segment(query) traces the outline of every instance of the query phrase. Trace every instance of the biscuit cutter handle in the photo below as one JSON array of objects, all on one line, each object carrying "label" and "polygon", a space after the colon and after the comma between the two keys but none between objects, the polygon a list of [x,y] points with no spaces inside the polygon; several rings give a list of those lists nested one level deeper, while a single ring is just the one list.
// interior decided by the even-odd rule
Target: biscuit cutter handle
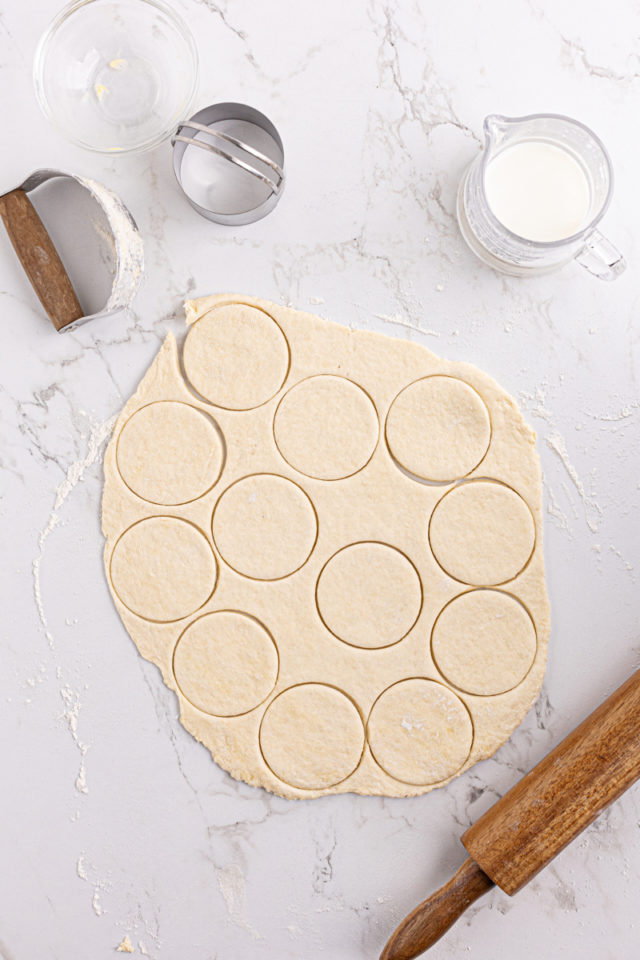
[{"label": "biscuit cutter handle", "polygon": [[450,882],[418,907],[401,923],[382,953],[381,960],[410,960],[433,944],[474,900],[494,884],[510,895],[516,893],[640,777],[640,670],[637,671],[463,834],[462,841],[470,856]]},{"label": "biscuit cutter handle", "polygon": [[18,188],[0,197],[0,213],[11,242],[36,294],[58,332],[83,316],[83,311],[60,257],[40,217],[23,189]]}]

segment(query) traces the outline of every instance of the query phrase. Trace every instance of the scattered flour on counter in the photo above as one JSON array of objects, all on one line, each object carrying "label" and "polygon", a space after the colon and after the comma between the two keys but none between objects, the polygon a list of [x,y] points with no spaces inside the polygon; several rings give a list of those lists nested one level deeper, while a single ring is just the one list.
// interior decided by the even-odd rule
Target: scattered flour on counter
[{"label": "scattered flour on counter", "polygon": [[54,511],[50,516],[46,526],[41,532],[38,538],[39,553],[32,563],[34,598],[40,621],[43,626],[45,637],[51,650],[54,648],[54,641],[47,622],[42,599],[40,575],[40,568],[44,553],[45,544],[46,540],[54,528],[58,525],[59,521],[57,514]]},{"label": "scattered flour on counter", "polygon": [[634,411],[640,408],[640,400],[634,400],[617,411],[611,414],[597,414],[591,413],[587,414],[593,419],[603,422],[618,422],[627,419],[633,415]]},{"label": "scattered flour on counter", "polygon": [[546,395],[543,386],[538,386],[534,394],[524,391],[519,391],[519,397],[523,406],[534,416],[547,422],[552,423],[552,412],[546,408]]},{"label": "scattered flour on counter", "polygon": [[311,297],[309,300],[310,303],[314,305],[323,305],[325,302],[324,298],[320,297]]},{"label": "scattered flour on counter", "polygon": [[62,716],[67,723],[68,728],[81,756],[80,768],[75,782],[75,786],[78,792],[85,794],[89,792],[86,780],[85,757],[89,747],[81,741],[78,734],[78,718],[81,705],[78,692],[72,690],[70,686],[67,684],[61,688],[60,693],[66,709]]},{"label": "scattered flour on counter", "polygon": [[40,663],[38,669],[38,673],[34,676],[26,678],[25,682],[30,688],[34,688],[38,685],[42,683],[47,679],[46,668],[46,663]]},{"label": "scattered flour on counter", "polygon": [[91,904],[94,914],[99,917],[108,912],[103,906],[102,901],[102,893],[110,887],[110,882],[103,879],[97,879],[93,881],[93,892]]},{"label": "scattered flour on counter", "polygon": [[566,515],[562,510],[556,500],[552,490],[545,477],[543,475],[543,482],[547,496],[547,512],[557,528],[564,530],[568,533],[570,539],[573,539],[573,533]]},{"label": "scattered flour on counter", "polygon": [[45,543],[51,533],[59,524],[59,510],[79,481],[83,479],[84,473],[99,457],[102,446],[111,433],[116,417],[114,416],[103,422],[94,425],[90,432],[86,457],[71,464],[68,468],[65,478],[57,488],[53,509],[44,528],[39,535],[38,540],[39,553],[32,563],[34,597],[40,621],[50,648],[54,649],[54,640],[49,628],[44,609],[42,598],[40,572],[45,550]]},{"label": "scattered flour on counter", "polygon": [[106,420],[96,424],[92,428],[88,439],[87,452],[85,458],[74,462],[67,469],[66,477],[57,489],[54,507],[54,513],[60,508],[79,481],[83,479],[85,471],[96,462],[100,455],[103,444],[110,435],[117,419],[115,415]]},{"label": "scattered flour on counter", "polygon": [[424,329],[417,325],[412,323],[400,314],[389,315],[383,314],[375,314],[376,317],[386,323],[402,326],[425,335],[440,337],[440,332],[430,329]]},{"label": "scattered flour on counter", "polygon": [[[56,490],[53,509],[44,528],[38,538],[39,553],[32,563],[33,585],[34,597],[39,618],[50,649],[54,650],[54,639],[47,620],[42,599],[41,580],[41,565],[44,558],[46,541],[60,521],[59,513],[60,509],[77,485],[83,478],[87,469],[99,459],[103,445],[111,433],[116,416],[92,425],[88,439],[86,456],[68,466],[65,477]],[[59,692],[66,709],[62,716],[80,753],[81,759],[79,770],[75,782],[76,790],[83,794],[89,793],[86,779],[85,758],[88,748],[80,739],[78,733],[78,718],[81,705],[78,692],[73,690],[68,684],[63,684]],[[56,677],[62,683],[63,675],[59,664],[56,669]]]},{"label": "scattered flour on counter", "polygon": [[92,903],[92,907],[95,914],[99,917],[103,915],[103,910],[100,899],[100,891],[97,885],[93,892]]},{"label": "scattered flour on counter", "polygon": [[81,879],[86,881],[88,877],[85,861],[85,856],[82,852],[79,857],[77,862],[76,869],[77,876]]},{"label": "scattered flour on counter", "polygon": [[554,432],[547,435],[546,440],[548,446],[554,451],[561,461],[583,504],[586,522],[590,530],[594,533],[598,530],[603,511],[595,499],[587,495],[582,482],[569,458],[565,440],[559,432]]},{"label": "scattered flour on counter", "polygon": [[620,560],[629,574],[632,581],[635,582],[635,577],[634,568],[632,564],[623,557],[619,549],[612,544],[610,544],[609,548],[612,553]]},{"label": "scattered flour on counter", "polygon": [[242,872],[237,864],[232,863],[217,871],[217,880],[220,891],[226,905],[231,921],[251,935],[254,940],[259,940],[263,939],[261,935],[249,925],[246,919],[245,894],[245,882]]}]

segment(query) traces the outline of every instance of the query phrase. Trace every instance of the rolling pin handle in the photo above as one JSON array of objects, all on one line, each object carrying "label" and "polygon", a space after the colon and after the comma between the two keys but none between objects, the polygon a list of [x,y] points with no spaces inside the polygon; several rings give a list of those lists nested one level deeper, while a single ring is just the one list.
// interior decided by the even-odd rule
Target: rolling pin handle
[{"label": "rolling pin handle", "polygon": [[470,856],[464,862],[451,879],[430,897],[419,905],[405,918],[392,935],[381,954],[379,960],[412,960],[431,946],[448,930],[469,906],[496,885]]}]

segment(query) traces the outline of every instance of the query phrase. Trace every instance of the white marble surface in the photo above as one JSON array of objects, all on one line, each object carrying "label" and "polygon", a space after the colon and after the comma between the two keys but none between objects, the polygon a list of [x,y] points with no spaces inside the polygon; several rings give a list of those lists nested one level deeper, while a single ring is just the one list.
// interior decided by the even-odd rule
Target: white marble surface
[{"label": "white marble surface", "polygon": [[[639,663],[640,495],[640,392],[638,117],[640,113],[639,12],[634,0],[615,0],[597,10],[572,0],[490,0],[484,3],[275,0],[179,1],[197,36],[203,66],[198,105],[227,98],[247,101],[271,114],[285,141],[290,179],[281,207],[264,222],[235,230],[199,220],[174,185],[169,146],[134,158],[103,158],[73,148],[46,126],[31,92],[30,68],[36,40],[58,5],[56,0],[3,1],[0,22],[4,190],[37,166],[60,166],[98,179],[122,194],[146,239],[147,272],[131,313],[59,337],[47,323],[0,230],[0,291],[4,337],[0,358],[4,631],[0,645],[1,814],[0,957],[7,960],[107,958],[126,934],[139,954],[163,960],[364,960],[375,956],[397,921],[462,862],[461,832]],[[538,705],[499,753],[443,789],[413,801],[343,796],[293,804],[232,781],[178,724],[176,700],[130,642],[110,601],[103,577],[99,521],[102,446],[110,420],[130,395],[168,329],[182,332],[181,298],[222,290],[244,291],[315,310],[335,320],[421,341],[444,356],[474,360],[519,397],[536,429],[545,477],[547,566],[554,621],[547,676]],[[477,149],[486,113],[523,114],[540,110],[570,113],[594,127],[611,149],[617,176],[616,196],[604,227],[630,261],[627,274],[610,286],[591,278],[577,265],[536,281],[501,278],[473,259],[458,234],[453,214],[456,180]],[[514,900],[495,890],[432,950],[433,960],[558,957],[627,960],[637,956],[640,788],[634,788]]]}]

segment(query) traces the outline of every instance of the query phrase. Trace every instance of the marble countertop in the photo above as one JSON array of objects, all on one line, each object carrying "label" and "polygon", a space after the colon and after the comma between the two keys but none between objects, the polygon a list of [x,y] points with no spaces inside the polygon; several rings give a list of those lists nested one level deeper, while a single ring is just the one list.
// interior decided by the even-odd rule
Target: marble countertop
[{"label": "marble countertop", "polygon": [[[638,117],[640,110],[640,18],[633,0],[615,0],[596,18],[574,0],[494,0],[487,4],[420,4],[415,0],[252,3],[248,0],[174,0],[194,29],[203,63],[197,106],[230,98],[250,103],[272,116],[285,142],[290,180],[279,208],[261,223],[233,230],[198,219],[174,184],[169,145],[138,157],[104,157],[81,151],[60,139],[41,117],[31,90],[31,62],[36,41],[59,4],[54,0],[0,4],[0,82],[4,115],[3,190],[12,188],[37,166],[58,166],[102,181],[123,196],[142,230],[146,252],[145,280],[130,312],[58,337],[48,324],[0,229],[0,293],[5,336],[0,361],[4,629],[0,649],[2,876],[0,883],[0,957],[7,960],[107,958],[127,935],[137,955],[162,960],[362,960],[374,958],[398,920],[461,864],[460,833],[640,663],[640,389]],[[410,801],[346,796],[291,803],[231,780],[178,724],[176,699],[131,643],[112,604],[103,578],[99,518],[102,452],[113,418],[134,389],[168,330],[183,331],[182,298],[222,290],[243,291],[311,310],[343,323],[419,341],[445,357],[473,360],[517,396],[537,434],[545,481],[545,548],[553,621],[547,677],[537,705],[502,750],[443,789]],[[593,126],[611,150],[617,190],[603,228],[628,258],[629,270],[612,285],[593,279],[576,264],[539,279],[515,280],[492,273],[469,254],[457,230],[453,202],[460,173],[479,148],[483,116],[492,111],[515,115],[539,111],[568,113]],[[637,877],[640,870],[640,788],[635,787],[514,899],[494,890],[431,951],[432,960],[558,957],[624,960],[637,956]]]}]

